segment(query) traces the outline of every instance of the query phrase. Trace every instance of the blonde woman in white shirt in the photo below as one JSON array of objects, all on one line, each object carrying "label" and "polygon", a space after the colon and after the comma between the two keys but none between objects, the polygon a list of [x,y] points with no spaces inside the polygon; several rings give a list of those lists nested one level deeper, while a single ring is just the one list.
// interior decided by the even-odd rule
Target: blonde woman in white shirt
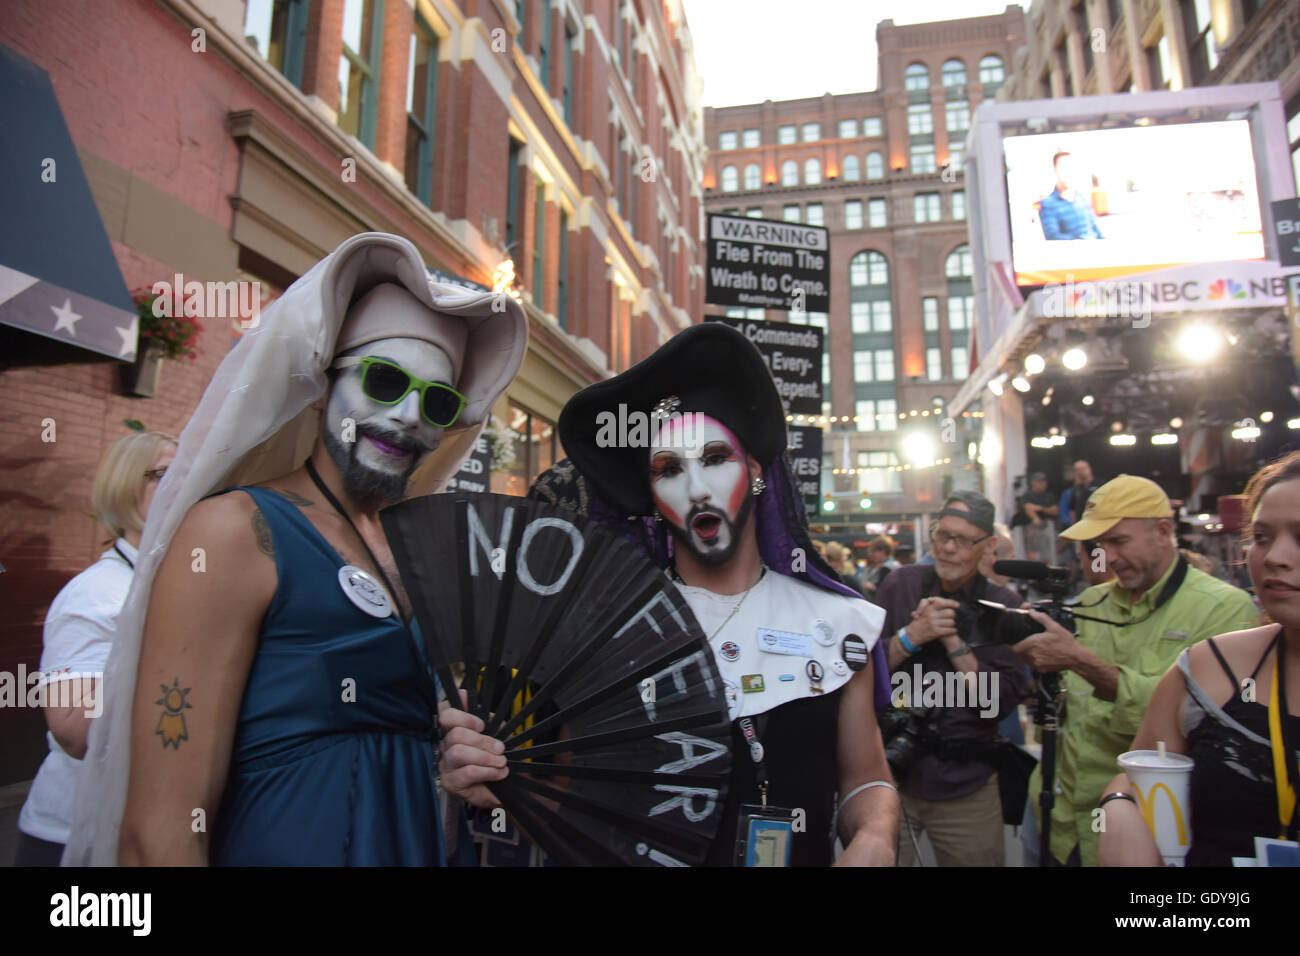
[{"label": "blonde woman in white shirt", "polygon": [[98,684],[108,656],[118,616],[130,588],[142,529],[153,493],[175,454],[176,440],[158,432],[134,432],[116,440],[97,469],[91,497],[96,518],[110,533],[114,542],[95,563],[72,579],[53,600],[45,620],[40,668],[50,753],[39,768],[19,817],[19,841],[14,863],[18,866],[58,866],[68,835],[73,803],[91,720],[100,713]]}]

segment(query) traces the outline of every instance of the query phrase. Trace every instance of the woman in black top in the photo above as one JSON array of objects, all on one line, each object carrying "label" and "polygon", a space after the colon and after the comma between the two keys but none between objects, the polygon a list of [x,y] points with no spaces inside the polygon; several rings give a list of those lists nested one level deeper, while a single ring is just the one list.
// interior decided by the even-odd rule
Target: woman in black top
[{"label": "woman in black top", "polygon": [[[1190,785],[1191,845],[1186,859],[1187,865],[1232,866],[1232,856],[1255,857],[1254,837],[1297,839],[1296,794],[1300,781],[1300,451],[1262,468],[1247,485],[1247,513],[1252,518],[1245,535],[1249,570],[1260,604],[1275,623],[1210,639],[1186,650],[1157,686],[1132,749],[1155,749],[1161,740],[1169,750],[1191,756],[1195,762]],[[1134,801],[1103,796],[1107,816],[1098,851],[1101,865],[1161,865],[1161,857]],[[1105,793],[1134,794],[1126,774],[1114,778]],[[1277,762],[1284,766],[1281,776],[1274,771]]]}]

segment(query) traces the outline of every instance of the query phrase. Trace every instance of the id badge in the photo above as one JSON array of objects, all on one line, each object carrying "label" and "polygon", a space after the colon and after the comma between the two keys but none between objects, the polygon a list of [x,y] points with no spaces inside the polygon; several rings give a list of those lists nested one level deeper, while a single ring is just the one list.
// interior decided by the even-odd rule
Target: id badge
[{"label": "id badge", "polygon": [[746,804],[741,806],[737,830],[736,865],[743,867],[790,867],[793,832],[794,810],[784,808]]}]

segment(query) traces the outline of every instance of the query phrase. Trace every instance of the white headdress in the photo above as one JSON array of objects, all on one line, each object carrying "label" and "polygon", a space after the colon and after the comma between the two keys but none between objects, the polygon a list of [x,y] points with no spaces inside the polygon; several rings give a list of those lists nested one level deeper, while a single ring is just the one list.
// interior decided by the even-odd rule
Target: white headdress
[{"label": "white headdress", "polygon": [[380,232],[351,236],[286,290],[222,361],[180,439],[177,453],[154,497],[144,529],[131,589],[121,612],[101,689],[105,701],[102,716],[92,723],[64,863],[70,865],[115,865],[129,772],[131,716],[142,630],[154,575],[181,520],[197,501],[223,487],[261,482],[294,471],[307,459],[319,434],[319,413],[309,406],[324,394],[339,332],[350,305],[380,282],[398,283],[433,311],[463,319],[469,331],[457,388],[469,400],[460,417],[409,480],[409,495],[438,492],[466,459],[493,405],[520,368],[527,345],[527,319],[521,307],[508,295],[475,291],[431,281],[416,248],[407,240]]}]

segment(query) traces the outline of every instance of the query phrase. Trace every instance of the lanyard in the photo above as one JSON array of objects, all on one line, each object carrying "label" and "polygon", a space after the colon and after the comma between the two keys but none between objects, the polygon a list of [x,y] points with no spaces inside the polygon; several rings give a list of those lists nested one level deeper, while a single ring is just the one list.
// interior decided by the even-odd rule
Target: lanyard
[{"label": "lanyard", "polygon": [[121,549],[119,545],[115,542],[113,548],[121,559],[134,571],[134,564]]},{"label": "lanyard", "polygon": [[397,603],[397,593],[385,571],[359,530],[334,495],[321,479],[310,458],[305,462],[305,467],[310,477],[318,489],[335,510],[347,523],[361,542],[366,552],[383,581],[398,610],[400,618],[402,609]]},{"label": "lanyard", "polygon": [[755,765],[755,777],[760,791],[761,805],[766,808],[767,802],[768,778],[763,760],[764,750],[753,720],[748,717],[740,718],[739,725],[749,747],[751,759]]},{"label": "lanyard", "polygon": [[1297,801],[1296,781],[1300,773],[1300,760],[1293,764],[1286,759],[1291,752],[1285,741],[1286,706],[1284,670],[1285,666],[1284,651],[1287,636],[1283,633],[1279,635],[1274,678],[1270,693],[1269,716],[1269,731],[1277,796],[1280,831],[1279,839],[1287,840],[1295,819],[1295,809]]}]

